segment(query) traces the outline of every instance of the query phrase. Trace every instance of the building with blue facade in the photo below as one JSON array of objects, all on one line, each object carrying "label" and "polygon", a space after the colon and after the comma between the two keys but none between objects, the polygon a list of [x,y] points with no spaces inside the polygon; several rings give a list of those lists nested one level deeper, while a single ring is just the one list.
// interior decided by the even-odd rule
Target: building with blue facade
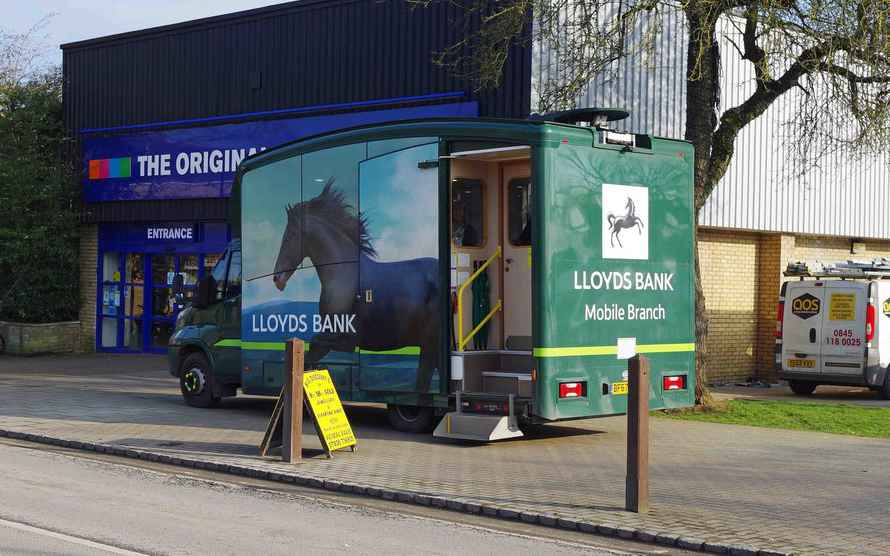
[{"label": "building with blue facade", "polygon": [[525,117],[529,113],[530,50],[518,46],[512,50],[502,87],[482,94],[432,62],[433,54],[456,40],[453,22],[464,16],[456,7],[444,5],[414,11],[403,1],[337,0],[307,0],[63,45],[65,127],[76,141],[73,156],[80,169],[82,186],[81,307],[83,349],[122,352],[164,351],[178,311],[171,292],[174,276],[182,274],[188,296],[199,278],[210,272],[231,237],[226,208],[236,168],[245,157],[282,143],[333,130],[379,122],[441,116]]}]

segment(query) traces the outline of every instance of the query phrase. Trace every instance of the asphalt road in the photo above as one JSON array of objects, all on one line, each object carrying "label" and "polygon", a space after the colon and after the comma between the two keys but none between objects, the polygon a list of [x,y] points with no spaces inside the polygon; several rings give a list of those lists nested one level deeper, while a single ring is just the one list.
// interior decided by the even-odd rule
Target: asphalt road
[{"label": "asphalt road", "polygon": [[586,554],[599,555],[630,554],[578,543],[566,542],[348,504],[318,498],[87,458],[0,442],[0,555],[184,554],[452,554]]}]

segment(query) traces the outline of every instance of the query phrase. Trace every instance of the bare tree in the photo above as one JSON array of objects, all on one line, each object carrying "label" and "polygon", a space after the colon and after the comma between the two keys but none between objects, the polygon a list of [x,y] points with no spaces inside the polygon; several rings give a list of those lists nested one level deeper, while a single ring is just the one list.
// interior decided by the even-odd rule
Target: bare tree
[{"label": "bare tree", "polygon": [[[890,3],[886,0],[406,0],[420,6],[446,1],[463,8],[462,38],[435,56],[436,62],[471,80],[480,90],[498,85],[510,45],[518,43],[539,44],[556,54],[560,70],[541,85],[539,111],[573,107],[592,80],[609,73],[621,59],[647,59],[664,31],[665,16],[671,11],[684,13],[687,50],[686,138],[695,146],[695,207],[696,215],[728,169],[740,131],[760,116],[778,99],[796,90],[796,110],[788,125],[797,138],[797,155],[810,162],[825,150],[844,149],[854,154],[886,150],[890,142]],[[751,65],[754,82],[749,95],[736,106],[720,107],[720,44],[729,45],[728,52]],[[706,399],[704,360],[708,324],[699,270],[696,262],[697,401]],[[721,24],[734,30],[732,38],[718,36]]]},{"label": "bare tree", "polygon": [[55,14],[46,15],[24,32],[17,32],[0,28],[0,87],[20,84],[34,74],[41,56],[45,53],[46,49],[44,30]]}]

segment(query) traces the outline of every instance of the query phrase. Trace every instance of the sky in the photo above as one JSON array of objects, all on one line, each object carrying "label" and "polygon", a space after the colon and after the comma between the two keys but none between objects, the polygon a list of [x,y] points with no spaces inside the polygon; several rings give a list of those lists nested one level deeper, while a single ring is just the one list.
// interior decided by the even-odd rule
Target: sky
[{"label": "sky", "polygon": [[23,33],[48,15],[52,15],[47,25],[43,27],[38,36],[44,48],[39,65],[61,64],[61,44],[229,13],[282,3],[283,0],[79,0],[0,0],[3,17],[0,21],[0,28],[9,33]]}]

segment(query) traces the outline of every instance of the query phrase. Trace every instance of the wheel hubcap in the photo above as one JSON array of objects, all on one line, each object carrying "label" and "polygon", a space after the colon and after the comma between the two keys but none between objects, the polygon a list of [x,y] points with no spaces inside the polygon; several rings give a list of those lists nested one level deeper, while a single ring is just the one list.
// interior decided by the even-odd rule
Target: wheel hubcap
[{"label": "wheel hubcap", "polygon": [[193,368],[186,371],[183,377],[183,384],[187,393],[194,395],[200,394],[203,390],[206,383],[203,371],[199,368]]}]

